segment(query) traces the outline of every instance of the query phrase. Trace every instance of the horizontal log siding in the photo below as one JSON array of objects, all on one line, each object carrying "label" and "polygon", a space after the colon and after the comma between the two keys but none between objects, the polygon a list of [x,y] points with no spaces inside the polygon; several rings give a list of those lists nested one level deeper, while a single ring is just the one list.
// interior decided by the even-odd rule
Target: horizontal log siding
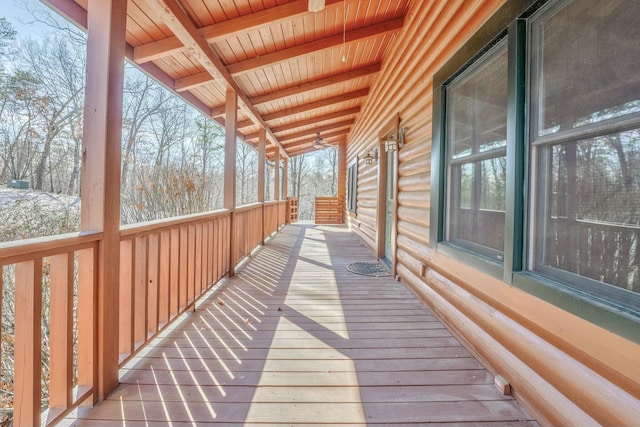
[{"label": "horizontal log siding", "polygon": [[[640,410],[640,367],[636,361],[640,346],[611,333],[455,260],[429,249],[429,222],[432,91],[432,77],[502,4],[503,0],[466,1],[434,0],[430,1],[414,1],[403,28],[391,46],[379,77],[370,90],[369,98],[349,137],[346,161],[350,163],[378,145],[378,132],[395,114],[400,113],[400,127],[406,127],[405,145],[399,152],[397,245],[398,275],[406,284],[440,315],[491,371],[506,377],[523,403],[544,422],[555,424],[573,424],[588,425],[596,422],[608,425],[634,424]],[[349,213],[349,220],[354,232],[374,251],[375,245],[378,174],[378,162],[368,166],[360,159],[358,166],[357,214]]]}]

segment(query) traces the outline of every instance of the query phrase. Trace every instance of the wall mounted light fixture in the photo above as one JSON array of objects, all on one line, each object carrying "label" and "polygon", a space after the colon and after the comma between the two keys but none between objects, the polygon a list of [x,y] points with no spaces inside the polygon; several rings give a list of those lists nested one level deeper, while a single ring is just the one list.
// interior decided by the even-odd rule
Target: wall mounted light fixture
[{"label": "wall mounted light fixture", "polygon": [[368,151],[364,156],[365,164],[370,165],[374,163],[375,160],[377,163],[378,157],[378,150],[379,149],[375,148],[373,149]]},{"label": "wall mounted light fixture", "polygon": [[405,128],[399,128],[397,134],[393,131],[392,131],[385,142],[385,151],[389,152],[398,150],[400,148],[404,145],[404,138]]}]

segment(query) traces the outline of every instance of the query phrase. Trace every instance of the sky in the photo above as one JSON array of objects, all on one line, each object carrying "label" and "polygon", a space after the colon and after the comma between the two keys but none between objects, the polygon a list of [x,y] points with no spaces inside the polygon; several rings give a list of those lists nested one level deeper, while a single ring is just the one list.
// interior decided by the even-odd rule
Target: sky
[{"label": "sky", "polygon": [[24,10],[24,4],[27,1],[35,7],[46,8],[44,5],[37,0],[0,0],[0,17],[5,17],[14,27],[18,31],[20,35],[28,34],[32,36],[42,36],[46,31],[43,24],[33,23],[33,18],[28,12]]}]

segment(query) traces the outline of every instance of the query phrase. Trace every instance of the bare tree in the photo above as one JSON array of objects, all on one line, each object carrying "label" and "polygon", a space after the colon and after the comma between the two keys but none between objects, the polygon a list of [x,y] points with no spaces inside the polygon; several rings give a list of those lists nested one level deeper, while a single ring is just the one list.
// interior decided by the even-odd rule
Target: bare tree
[{"label": "bare tree", "polygon": [[39,124],[42,128],[39,132],[41,148],[39,159],[34,167],[33,185],[35,189],[59,192],[67,189],[67,180],[60,182],[50,182],[46,189],[44,182],[47,173],[52,170],[50,163],[53,144],[57,143],[65,146],[69,136],[73,131],[72,126],[82,115],[82,106],[84,94],[85,54],[79,47],[69,43],[66,38],[59,36],[55,36],[38,41],[28,40],[21,45],[20,52],[20,65],[31,72],[40,79],[38,87],[38,99],[42,106],[39,112]]}]

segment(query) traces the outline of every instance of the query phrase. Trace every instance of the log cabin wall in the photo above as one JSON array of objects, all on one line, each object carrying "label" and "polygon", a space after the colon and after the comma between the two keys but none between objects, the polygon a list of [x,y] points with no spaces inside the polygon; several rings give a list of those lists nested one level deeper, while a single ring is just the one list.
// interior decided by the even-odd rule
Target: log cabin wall
[{"label": "log cabin wall", "polygon": [[639,345],[477,270],[461,262],[429,248],[429,211],[431,163],[433,76],[505,2],[496,0],[460,1],[440,0],[416,1],[412,4],[402,29],[390,47],[390,52],[348,140],[347,164],[358,161],[357,198],[357,214],[349,211],[348,220],[351,228],[373,251],[377,253],[376,232],[378,183],[378,170],[382,162],[365,165],[364,154],[380,145],[378,134],[394,115],[399,114],[401,128],[406,128],[405,145],[399,150],[398,189],[395,229],[397,273],[401,280],[425,301],[487,366],[495,374],[504,376],[511,384],[515,394],[543,423],[557,425],[630,425],[638,423],[640,388]]}]

